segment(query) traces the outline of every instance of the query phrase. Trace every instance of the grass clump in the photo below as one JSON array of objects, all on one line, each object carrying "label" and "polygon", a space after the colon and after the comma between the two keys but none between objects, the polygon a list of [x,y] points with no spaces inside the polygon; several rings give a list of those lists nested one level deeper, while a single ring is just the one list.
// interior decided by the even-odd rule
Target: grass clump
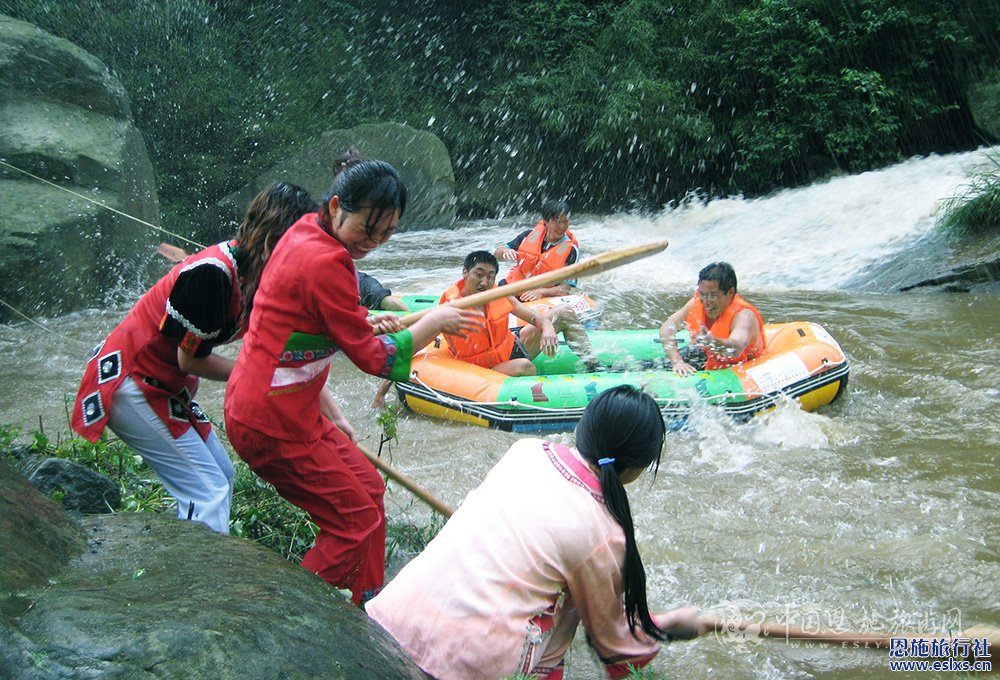
[{"label": "grass clump", "polygon": [[982,234],[992,232],[1000,232],[1000,155],[992,153],[986,155],[992,167],[974,174],[960,195],[949,198],[944,204],[944,214],[941,220],[942,226],[949,232],[957,236]]}]

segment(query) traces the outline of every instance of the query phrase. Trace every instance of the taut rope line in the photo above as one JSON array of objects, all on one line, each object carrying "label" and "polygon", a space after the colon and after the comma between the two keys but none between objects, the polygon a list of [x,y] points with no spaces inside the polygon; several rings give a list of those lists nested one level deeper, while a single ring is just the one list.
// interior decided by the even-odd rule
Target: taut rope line
[{"label": "taut rope line", "polygon": [[204,247],[192,240],[173,232],[110,206],[97,200],[69,189],[40,177],[0,159],[0,164],[50,186],[58,189],[89,202],[114,213],[132,220],[156,230],[188,243],[199,248]]},{"label": "taut rope line", "polygon": [[[188,243],[200,249],[205,247],[192,240],[110,206],[97,200],[54,183],[0,159],[0,165],[4,166],[38,181],[96,205],[102,208]],[[63,337],[58,333],[48,328],[14,306],[0,298],[0,303],[31,323],[58,337]]]},{"label": "taut rope line", "polygon": [[29,322],[58,337],[63,338],[65,337],[49,328],[39,322],[4,300],[0,298],[0,304],[4,305],[15,313]]}]

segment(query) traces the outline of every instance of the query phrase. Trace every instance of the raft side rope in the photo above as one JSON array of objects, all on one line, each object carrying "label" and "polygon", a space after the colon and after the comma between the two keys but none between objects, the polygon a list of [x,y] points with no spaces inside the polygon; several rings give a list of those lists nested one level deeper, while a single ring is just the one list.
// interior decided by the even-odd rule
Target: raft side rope
[{"label": "raft side rope", "polygon": [[[542,412],[564,412],[566,408],[549,407],[526,403],[513,399],[509,399],[505,401],[482,402],[478,401],[472,402],[457,399],[432,387],[420,379],[416,371],[412,371],[410,377],[410,381],[418,384],[439,399],[441,403],[453,407],[458,411],[465,412],[468,406],[480,407],[484,406],[511,407],[516,409],[531,410]],[[748,400],[768,397],[774,394],[786,392],[783,388],[774,393],[756,392],[735,392],[729,391],[722,394],[704,397],[697,394],[697,399],[712,405],[724,404],[727,399],[742,397]],[[803,379],[811,378],[823,370],[828,368],[828,361],[807,372]],[[663,407],[677,402],[673,400],[653,397],[658,406]]]},{"label": "raft side rope", "polygon": [[[562,412],[567,410],[563,407],[548,407],[535,404],[522,402],[516,399],[509,399],[505,401],[482,402],[478,401],[472,402],[459,400],[445,393],[438,391],[420,379],[414,371],[411,375],[410,381],[418,384],[439,399],[446,405],[454,407],[460,411],[464,411],[466,406],[508,406],[516,409],[531,410],[542,412]],[[653,397],[658,406],[662,407],[671,404],[671,400]],[[721,395],[702,399],[710,400],[724,398],[731,394]]]},{"label": "raft side rope", "polygon": [[79,193],[38,176],[0,159],[0,165],[12,169],[47,185],[60,190],[124,217],[139,223],[202,249],[204,246],[192,240],[142,219],[112,207],[95,199]]}]

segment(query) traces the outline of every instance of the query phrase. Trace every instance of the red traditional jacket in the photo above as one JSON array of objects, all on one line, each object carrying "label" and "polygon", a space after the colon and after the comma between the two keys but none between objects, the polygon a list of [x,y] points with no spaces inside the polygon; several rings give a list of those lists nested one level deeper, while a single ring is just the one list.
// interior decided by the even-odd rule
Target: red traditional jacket
[{"label": "red traditional jacket", "polygon": [[406,329],[394,334],[374,336],[367,318],[367,310],[359,305],[358,280],[353,261],[343,245],[319,225],[317,213],[307,213],[288,229],[276,245],[264,271],[255,297],[248,330],[226,389],[225,406],[227,420],[285,441],[312,441],[326,428],[320,409],[320,393],[324,388],[335,352],[342,350],[356,367],[369,374],[397,380],[408,380],[413,347],[412,334]]},{"label": "red traditional jacket", "polygon": [[[114,392],[125,377],[131,377],[144,394],[150,406],[177,439],[193,425],[204,440],[211,430],[211,422],[193,399],[198,387],[198,378],[181,371],[177,359],[178,346],[194,356],[206,356],[212,347],[241,337],[244,327],[242,322],[243,304],[237,268],[235,242],[224,242],[191,255],[173,268],[140,298],[123,321],[94,350],[81,382],[71,418],[72,428],[89,441],[96,442],[106,426]],[[217,281],[222,283],[206,297],[224,305],[214,317],[213,328],[201,328],[173,305],[170,300],[182,275],[185,281]],[[187,290],[188,299],[197,298],[197,291]]]}]

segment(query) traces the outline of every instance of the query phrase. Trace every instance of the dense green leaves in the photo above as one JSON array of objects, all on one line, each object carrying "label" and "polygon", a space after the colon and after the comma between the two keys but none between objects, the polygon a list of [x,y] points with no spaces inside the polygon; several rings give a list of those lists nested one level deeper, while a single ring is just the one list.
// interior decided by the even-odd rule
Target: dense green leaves
[{"label": "dense green leaves", "polygon": [[915,154],[971,147],[981,141],[970,124],[963,93],[969,74],[996,60],[1000,10],[994,0],[976,4],[922,0],[724,0],[671,4],[656,0],[510,0],[502,4],[423,0],[407,3],[310,0],[231,3],[216,0],[39,2],[35,0],[0,0],[0,11],[28,20],[93,52],[115,70],[131,95],[135,120],[146,136],[159,176],[161,205],[175,220],[198,222],[202,209],[325,130],[379,120],[394,120],[436,133],[448,145],[456,170],[462,208],[494,211],[536,209],[541,196],[568,195],[577,209],[606,209],[628,205],[657,206],[692,192],[755,194],[805,181],[832,171],[868,169]]}]

